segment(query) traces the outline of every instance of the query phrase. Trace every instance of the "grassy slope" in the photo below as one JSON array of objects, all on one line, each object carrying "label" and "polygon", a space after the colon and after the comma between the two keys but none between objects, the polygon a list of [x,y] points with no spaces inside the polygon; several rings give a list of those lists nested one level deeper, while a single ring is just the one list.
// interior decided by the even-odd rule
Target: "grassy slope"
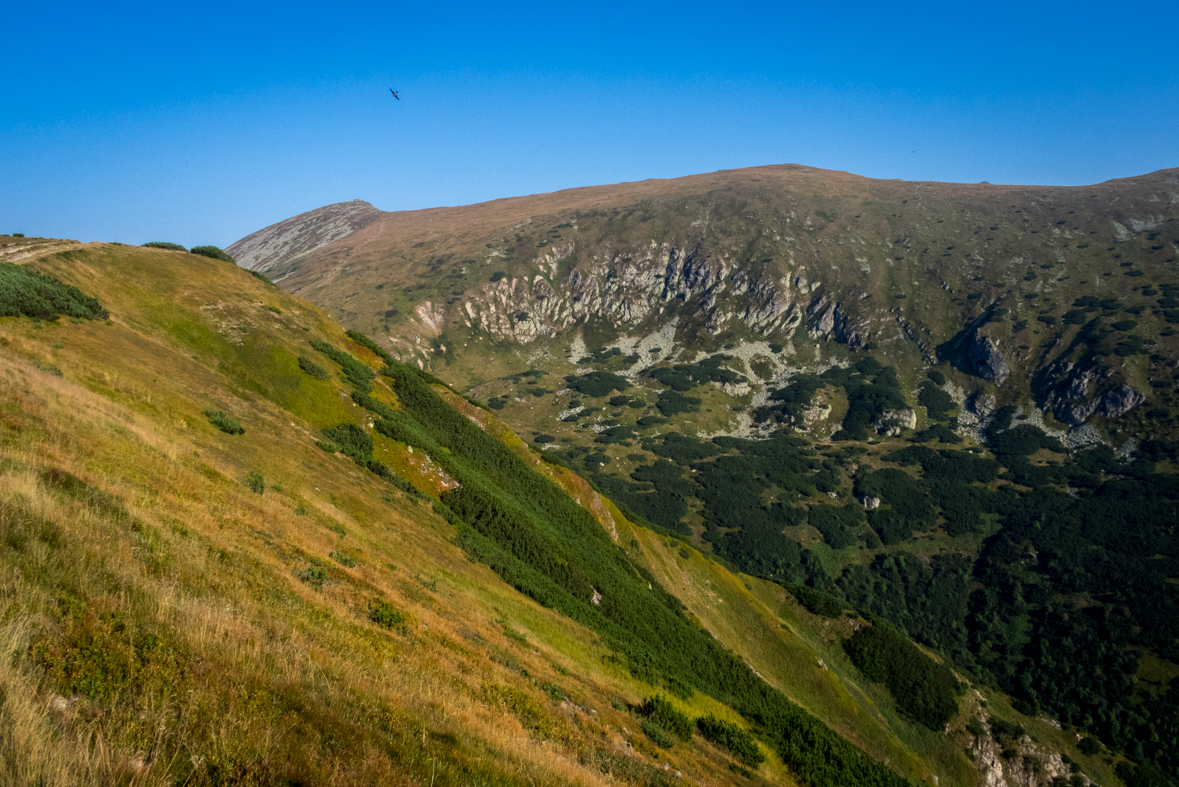
[{"label": "grassy slope", "polygon": [[[294,780],[339,783],[600,783],[604,766],[647,781],[659,775],[646,765],[662,759],[710,784],[728,759],[706,745],[679,747],[666,757],[639,738],[640,757],[624,757],[630,716],[611,708],[610,697],[639,701],[645,688],[600,660],[605,651],[587,631],[521,597],[451,544],[452,527],[345,459],[315,448],[316,425],[362,418],[336,382],[282,374],[310,336],[348,347],[341,331],[318,312],[224,264],[189,255],[95,246],[35,262],[35,267],[92,292],[112,308],[112,324],[3,320],[2,508],[4,643],[4,713],[11,735],[0,740],[10,781],[76,784],[139,776],[145,783]],[[404,627],[389,633],[366,620],[371,598],[386,599],[407,616]],[[200,415],[211,404],[243,422],[245,436],[222,435]],[[320,591],[294,578],[319,562],[330,578]],[[557,684],[576,704],[553,701],[524,673]],[[265,476],[268,491],[257,496],[240,483],[254,469]],[[327,558],[334,551],[359,560],[352,569]],[[61,378],[36,368],[60,367]]]},{"label": "grassy slope", "polygon": [[[287,778],[346,784],[434,779],[435,783],[598,783],[605,768],[642,782],[659,778],[646,764],[665,761],[703,784],[737,781],[725,756],[701,741],[663,753],[637,734],[637,721],[611,706],[613,697],[634,703],[652,690],[607,661],[595,635],[518,595],[451,545],[452,528],[430,511],[346,460],[315,448],[319,427],[365,419],[335,380],[316,381],[298,371],[295,359],[315,337],[376,362],[320,312],[219,261],[166,252],[93,245],[30,263],[97,296],[112,312],[112,323],[1,321],[0,527],[6,548],[0,584],[7,658],[0,671],[10,738],[0,738],[14,780],[67,784],[132,777],[147,783]],[[633,538],[659,580],[682,599],[696,618],[782,690],[866,750],[923,782],[966,783],[976,778],[952,740],[920,732],[895,714],[882,691],[861,686],[823,625],[757,582],[751,594],[740,579],[696,554],[686,563],[656,536],[632,526],[575,475],[544,463],[498,420],[450,395],[449,399],[562,485],[634,548]],[[373,625],[365,615],[370,598],[386,599],[406,615],[406,624],[392,634]],[[429,477],[415,477],[405,448],[378,438],[378,453],[428,492],[438,488]],[[238,438],[215,431],[200,413],[209,405],[226,411],[248,429]],[[698,695],[686,709],[738,719],[725,707]],[[330,578],[320,591],[293,576],[320,564]],[[791,778],[771,756],[759,776],[786,785]],[[240,483],[251,470],[263,473],[268,490],[259,497]],[[536,684],[558,685],[572,702],[554,702]],[[327,558],[333,551],[359,560],[353,569]],[[393,403],[393,392],[379,387],[376,396]],[[629,739],[640,756],[625,756]]]}]

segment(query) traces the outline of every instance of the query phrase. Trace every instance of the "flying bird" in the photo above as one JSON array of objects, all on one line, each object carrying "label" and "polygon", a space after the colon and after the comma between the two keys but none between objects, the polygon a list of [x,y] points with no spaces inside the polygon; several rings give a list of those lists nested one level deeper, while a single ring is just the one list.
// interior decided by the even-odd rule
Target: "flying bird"
[{"label": "flying bird", "polygon": [[392,94],[395,99],[400,100],[397,91],[390,89],[391,94]]}]

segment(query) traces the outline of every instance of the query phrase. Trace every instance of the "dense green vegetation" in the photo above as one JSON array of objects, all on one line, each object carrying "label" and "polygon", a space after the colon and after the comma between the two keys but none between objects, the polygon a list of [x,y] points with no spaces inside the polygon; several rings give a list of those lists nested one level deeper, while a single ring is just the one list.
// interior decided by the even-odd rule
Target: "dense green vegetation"
[{"label": "dense green vegetation", "polygon": [[644,700],[637,710],[639,715],[656,723],[665,730],[675,735],[682,740],[687,741],[691,739],[695,725],[689,717],[676,709],[668,699],[659,695],[655,695]]},{"label": "dense green vegetation", "polygon": [[746,379],[734,370],[721,366],[724,361],[732,360],[732,356],[716,355],[705,359],[696,364],[679,364],[669,367],[658,367],[647,373],[651,378],[679,393],[686,392],[696,386],[714,382],[725,384],[742,382]]},{"label": "dense green vegetation", "polygon": [[210,245],[205,245],[201,246],[195,246],[188,250],[190,253],[224,261],[234,263],[234,261],[231,256],[218,247]]},{"label": "dense green vegetation", "polygon": [[169,242],[149,242],[142,244],[144,247],[185,252],[189,250],[182,245]]},{"label": "dense green vegetation", "polygon": [[[673,432],[641,444],[661,460],[637,466],[628,477],[606,473],[609,457],[568,447],[560,453],[589,474],[597,487],[636,514],[670,532],[688,535],[683,521],[694,497],[714,553],[742,570],[789,586],[811,612],[836,616],[845,605],[884,618],[982,680],[1009,692],[1027,713],[1046,713],[1090,732],[1139,761],[1179,773],[1179,698],[1175,689],[1145,687],[1135,679],[1142,651],[1178,662],[1179,620],[1179,547],[1171,513],[1177,496],[1175,475],[1156,472],[1154,461],[1174,460],[1175,448],[1145,440],[1134,462],[1119,462],[1105,446],[1069,454],[1059,442],[1033,426],[1013,423],[1014,407],[998,410],[986,435],[993,458],[961,448],[961,438],[945,423],[911,435],[909,446],[881,455],[884,467],[847,472],[856,454],[816,450],[782,429],[763,442],[721,438],[705,442]],[[849,417],[839,438],[865,434],[886,411],[904,406],[894,372],[870,359],[817,377],[801,376],[776,393],[763,417],[790,424],[822,385],[839,385],[849,394]],[[861,543],[875,554],[830,575],[818,555],[798,543],[803,525],[813,526],[832,550],[851,550]],[[921,557],[893,551],[917,538],[974,538],[982,547]],[[946,378],[935,371],[918,391],[932,417],[949,419],[955,405],[936,386]],[[922,698],[903,679],[927,686],[920,674],[900,667],[896,692]],[[879,500],[878,507],[834,503],[825,497],[849,489],[858,500]],[[926,707],[909,711],[916,719],[941,719]]]},{"label": "dense green vegetation", "polygon": [[844,643],[844,649],[860,671],[870,680],[884,684],[888,688],[899,708],[915,721],[935,731],[940,730],[957,714],[957,699],[964,689],[947,665],[936,663],[923,653],[904,636],[886,624],[878,623],[860,629]]},{"label": "dense green vegetation", "polygon": [[[885,766],[868,757],[760,680],[751,669],[683,616],[681,604],[620,550],[593,517],[551,482],[533,472],[521,458],[442,401],[429,387],[429,381],[412,366],[393,364],[387,370],[398,396],[400,411],[380,404],[359,389],[353,398],[379,416],[375,429],[391,438],[432,455],[461,486],[442,495],[442,502],[459,528],[459,541],[471,557],[485,563],[521,592],[597,631],[640,679],[682,696],[698,690],[724,699],[750,720],[806,785],[901,785],[906,782]],[[315,348],[340,364],[348,378],[372,385],[371,377],[349,372],[348,355],[329,347]],[[671,462],[645,472],[661,483],[675,483]],[[361,457],[365,446],[341,427],[330,434],[339,444],[355,443]],[[601,604],[591,602],[594,590],[601,595]]]},{"label": "dense green vegetation", "polygon": [[36,319],[55,320],[62,315],[79,319],[107,319],[110,313],[94,298],[86,295],[74,286],[66,284],[52,277],[13,263],[0,262],[0,316],[28,316]]},{"label": "dense green vegetation", "polygon": [[216,427],[221,431],[233,435],[243,435],[245,431],[240,422],[227,416],[223,411],[214,408],[210,408],[203,411],[203,413],[210,423]]},{"label": "dense green vegetation", "polygon": [[749,766],[755,768],[763,762],[765,757],[750,734],[736,725],[710,715],[696,719],[696,726],[702,737],[723,748],[727,749]]}]

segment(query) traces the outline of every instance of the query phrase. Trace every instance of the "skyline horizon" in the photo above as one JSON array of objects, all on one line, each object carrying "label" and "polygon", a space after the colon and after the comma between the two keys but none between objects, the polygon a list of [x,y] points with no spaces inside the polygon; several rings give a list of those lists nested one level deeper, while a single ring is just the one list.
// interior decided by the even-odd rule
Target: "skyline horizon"
[{"label": "skyline horizon", "polygon": [[1113,46],[1179,23],[1179,5],[1134,2],[1113,15],[1097,3],[1001,3],[969,8],[914,2],[886,8],[856,1],[827,7],[758,3],[723,10],[704,4],[616,3],[583,10],[522,2],[505,11],[463,2],[442,6],[361,3],[338,15],[278,3],[211,4],[200,13],[136,2],[110,9],[69,2],[63,7],[21,6],[11,16],[12,28],[52,30],[53,58],[38,36],[17,36],[1,69],[9,93],[0,117],[0,231],[76,238],[166,239],[223,246],[285,217],[357,197],[389,211],[475,204],[489,200],[791,162],[879,179],[1020,185],[1083,186],[1174,167],[1179,114],[1179,87],[1165,46]]}]

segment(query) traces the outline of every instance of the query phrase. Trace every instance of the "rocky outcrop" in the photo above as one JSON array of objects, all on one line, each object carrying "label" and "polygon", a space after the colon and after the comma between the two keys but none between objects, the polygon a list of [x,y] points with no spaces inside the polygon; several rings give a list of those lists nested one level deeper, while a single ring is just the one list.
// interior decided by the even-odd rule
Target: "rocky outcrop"
[{"label": "rocky outcrop", "polygon": [[[483,284],[480,293],[463,304],[461,319],[469,327],[521,343],[529,343],[540,337],[553,336],[591,319],[605,319],[622,329],[635,328],[653,318],[669,322],[681,316],[700,321],[710,330],[718,331],[735,321],[764,336],[773,334],[787,341],[804,319],[788,280],[737,268],[724,258],[705,254],[698,245],[688,248],[673,244],[653,244],[638,250],[597,255],[560,278],[558,262],[575,250],[571,244],[554,244],[538,264],[543,273],[528,277],[501,279]],[[834,310],[830,329],[836,336],[849,334],[846,316]]]},{"label": "rocky outcrop", "polygon": [[1086,775],[1074,772],[1059,752],[1038,744],[1025,734],[1005,748],[995,739],[989,721],[984,714],[980,720],[983,728],[982,734],[972,736],[969,749],[972,758],[983,777],[983,783],[988,787],[1051,787],[1061,779],[1070,784],[1078,784],[1088,787],[1093,783]]},{"label": "rocky outcrop", "polygon": [[1076,368],[1071,364],[1066,364],[1060,371],[1061,381],[1047,391],[1044,407],[1051,408],[1062,423],[1077,427],[1095,416],[1118,418],[1146,401],[1145,394],[1125,382],[1114,386],[1097,395],[1089,394],[1102,379],[1108,378],[1109,372],[1095,366]]},{"label": "rocky outcrop", "polygon": [[976,415],[980,419],[989,417],[997,408],[997,402],[994,395],[981,391],[977,391],[969,397],[968,406],[970,411]]},{"label": "rocky outcrop", "polygon": [[1101,398],[1098,410],[1102,416],[1109,418],[1117,418],[1146,401],[1145,395],[1128,384],[1123,384],[1107,392]]},{"label": "rocky outcrop", "polygon": [[967,351],[967,355],[973,373],[985,380],[992,382],[997,385],[1002,386],[1010,376],[1011,370],[1003,356],[996,341],[989,337],[983,336],[976,332],[972,338]]},{"label": "rocky outcrop", "polygon": [[356,232],[377,220],[383,213],[367,202],[356,200],[330,205],[293,217],[252,234],[232,244],[226,250],[240,266],[248,270],[266,271],[294,258],[320,248]]},{"label": "rocky outcrop", "polygon": [[890,436],[899,436],[904,428],[910,430],[917,428],[917,417],[915,411],[910,409],[890,410],[883,413],[880,419],[874,422],[873,426],[879,434]]}]

